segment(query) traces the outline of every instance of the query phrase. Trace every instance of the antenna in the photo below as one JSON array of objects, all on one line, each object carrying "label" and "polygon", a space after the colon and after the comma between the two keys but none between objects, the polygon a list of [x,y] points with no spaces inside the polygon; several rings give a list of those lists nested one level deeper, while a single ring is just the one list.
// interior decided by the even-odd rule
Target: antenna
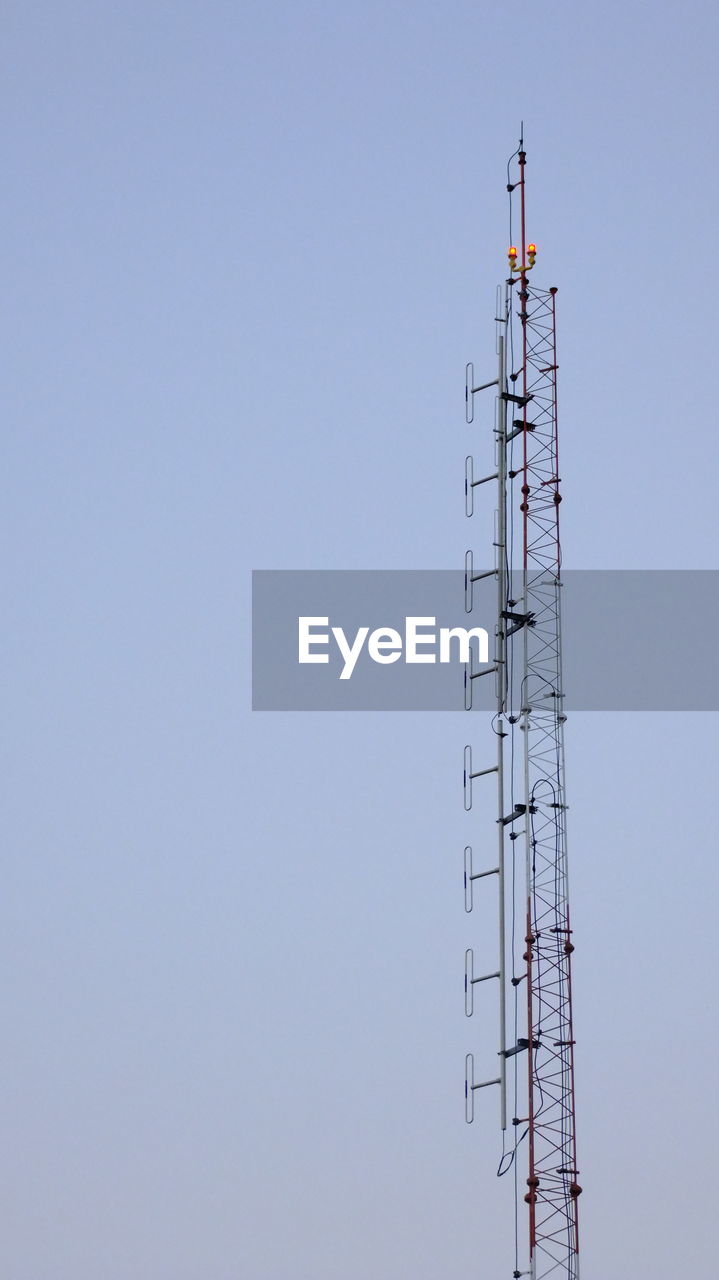
[{"label": "antenna", "polygon": [[[509,245],[509,275],[499,290],[496,310],[498,378],[476,386],[473,365],[467,367],[466,419],[474,423],[476,397],[490,386],[497,386],[493,426],[477,421],[481,464],[471,456],[465,460],[465,511],[469,518],[496,481],[495,568],[498,607],[495,633],[496,711],[492,721],[497,753],[495,765],[473,767],[471,746],[464,749],[464,805],[471,812],[474,788],[486,787],[489,774],[497,773],[497,866],[474,871],[475,857],[469,845],[464,849],[465,910],[470,913],[479,894],[491,891],[497,873],[499,931],[498,962],[476,977],[473,948],[465,953],[465,1013],[484,1016],[488,1003],[486,988],[497,980],[499,1013],[499,1076],[476,1081],[474,1054],[466,1056],[465,1112],[468,1123],[487,1110],[476,1091],[498,1085],[502,1152],[497,1176],[513,1172],[516,1228],[523,1212],[527,1213],[526,1256],[516,1244],[513,1277],[530,1276],[532,1280],[579,1280],[578,1179],[576,1140],[571,958],[574,948],[569,911],[562,666],[560,504],[557,397],[556,288],[539,288],[533,281],[538,248],[526,235],[526,158],[522,123],[519,145],[508,166],[511,241],[515,200],[519,198],[520,247]],[[473,611],[472,583],[485,575],[473,573],[473,553],[468,551],[465,564],[465,610]],[[471,682],[477,673],[465,674],[465,707],[471,710]],[[487,448],[489,435],[494,437],[494,464]]]}]

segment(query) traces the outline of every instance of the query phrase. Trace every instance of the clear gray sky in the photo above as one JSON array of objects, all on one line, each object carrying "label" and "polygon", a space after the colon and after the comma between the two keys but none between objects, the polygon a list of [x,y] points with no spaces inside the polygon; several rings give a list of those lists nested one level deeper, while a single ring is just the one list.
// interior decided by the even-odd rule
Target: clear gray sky
[{"label": "clear gray sky", "polygon": [[[463,421],[463,364],[492,359],[494,288],[506,265],[506,161],[525,118],[531,237],[539,243],[539,283],[559,286],[564,559],[572,567],[716,567],[715,256],[716,6],[706,3],[524,4],[187,0],[7,0],[2,15],[3,448],[5,845],[0,903],[2,1176],[0,1274],[8,1280],[486,1280],[511,1273],[510,1188],[493,1176],[498,1157],[495,1105],[469,1130],[463,1125],[463,1053],[494,1048],[494,1023],[462,1017],[462,951],[485,942],[462,911],[461,848],[485,838],[461,808],[461,754],[468,728],[464,715],[252,715],[249,709],[249,575],[252,567],[449,568],[461,563],[470,533],[462,511],[463,456],[476,445]],[[714,849],[715,717],[575,715],[567,732],[576,953],[579,1127],[586,1279],[706,1274],[714,1259],[716,858]]]}]

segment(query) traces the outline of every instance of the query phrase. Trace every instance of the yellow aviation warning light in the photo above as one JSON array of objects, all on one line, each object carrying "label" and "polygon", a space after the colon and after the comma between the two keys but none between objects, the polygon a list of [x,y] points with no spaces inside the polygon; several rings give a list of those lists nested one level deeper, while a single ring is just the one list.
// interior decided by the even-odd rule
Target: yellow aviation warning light
[{"label": "yellow aviation warning light", "polygon": [[527,247],[528,265],[524,266],[517,266],[517,260],[518,254],[515,246],[511,246],[508,251],[508,257],[510,269],[513,272],[523,273],[532,269],[535,263],[537,252],[536,244],[530,243]]}]

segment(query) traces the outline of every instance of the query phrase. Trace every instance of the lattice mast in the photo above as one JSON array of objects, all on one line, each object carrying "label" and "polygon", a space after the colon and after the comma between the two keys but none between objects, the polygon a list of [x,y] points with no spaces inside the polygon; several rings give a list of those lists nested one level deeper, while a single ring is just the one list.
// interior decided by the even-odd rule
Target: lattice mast
[{"label": "lattice mast", "polygon": [[[496,772],[498,797],[498,866],[474,872],[472,846],[465,847],[465,909],[472,911],[476,882],[497,875],[499,907],[499,960],[495,971],[475,977],[473,948],[465,956],[465,1012],[473,1014],[475,986],[497,979],[499,991],[499,1074],[476,1083],[473,1053],[466,1062],[466,1119],[473,1121],[476,1091],[498,1085],[503,1149],[498,1174],[514,1174],[516,1226],[523,1202],[528,1213],[527,1256],[515,1245],[514,1278],[529,1274],[533,1280],[575,1280],[579,1277],[578,1180],[576,1141],[571,961],[573,947],[568,894],[561,623],[560,477],[558,467],[556,288],[542,289],[533,284],[537,247],[526,239],[525,153],[522,140],[515,157],[519,176],[509,183],[511,236],[513,195],[519,194],[521,249],[509,248],[509,275],[496,300],[498,378],[476,387],[473,366],[467,365],[466,420],[473,423],[475,395],[497,386],[494,426],[496,471],[475,481],[473,457],[466,458],[466,514],[473,515],[475,488],[496,480],[495,568],[475,573],[472,551],[465,560],[465,609],[473,612],[476,582],[494,576],[497,584],[497,617],[492,665],[465,673],[465,707],[471,710],[475,680],[495,673],[497,764],[474,771],[470,746],[465,749],[465,809],[471,809],[474,780]],[[506,1117],[512,1104],[511,1131]],[[519,1071],[525,1053],[527,1071]]]}]

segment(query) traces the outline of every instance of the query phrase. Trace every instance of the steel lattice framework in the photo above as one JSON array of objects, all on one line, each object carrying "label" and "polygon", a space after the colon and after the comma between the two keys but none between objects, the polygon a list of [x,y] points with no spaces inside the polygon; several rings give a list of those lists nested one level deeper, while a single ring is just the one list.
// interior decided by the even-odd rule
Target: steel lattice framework
[{"label": "steel lattice framework", "polygon": [[523,406],[521,511],[523,528],[522,599],[529,623],[523,627],[523,672],[519,696],[520,728],[524,735],[527,896],[525,951],[528,1001],[529,1123],[529,1162],[528,1185],[530,1259],[534,1277],[578,1276],[577,1169],[575,1119],[571,964],[572,944],[568,898],[563,700],[561,638],[561,554],[559,536],[560,479],[558,469],[557,430],[555,290],[543,291],[528,286],[524,272],[519,291],[519,315],[523,336],[523,397],[533,397]]},{"label": "steel lattice framework", "polygon": [[[498,788],[498,866],[474,873],[470,846],[465,852],[465,906],[471,911],[473,883],[497,872],[499,891],[499,963],[497,972],[475,978],[473,950],[466,952],[466,1012],[473,1012],[473,987],[494,977],[499,980],[500,1030],[499,1077],[476,1083],[473,1054],[467,1058],[467,1120],[473,1120],[475,1090],[498,1084],[504,1148],[499,1173],[514,1172],[516,1221],[522,1198],[528,1207],[528,1267],[521,1269],[519,1250],[515,1252],[514,1278],[528,1273],[534,1280],[579,1280],[578,1179],[576,1144],[571,960],[573,949],[568,889],[561,623],[560,479],[558,461],[556,289],[539,289],[529,282],[537,251],[525,238],[525,153],[521,141],[518,152],[519,180],[507,187],[520,193],[522,250],[509,249],[510,273],[497,309],[498,376],[494,382],[475,388],[472,366],[468,366],[467,419],[473,422],[475,394],[496,383],[496,474],[475,482],[472,458],[467,460],[467,494],[488,480],[498,480],[495,570],[474,574],[471,552],[466,560],[465,607],[473,609],[472,584],[483,577],[496,576],[498,613],[493,664],[498,704],[493,724],[497,745],[497,765],[473,773],[470,748],[465,753],[465,808],[471,808],[472,780],[496,772]],[[507,1142],[508,1092],[514,1109],[512,1143]],[[473,681],[485,672],[468,670],[469,708]],[[526,1052],[526,1094],[519,1064]],[[508,369],[508,354],[518,354],[518,367]],[[526,1162],[526,1191],[518,1170]],[[507,1024],[514,1026],[514,1040],[507,1041]]]}]

